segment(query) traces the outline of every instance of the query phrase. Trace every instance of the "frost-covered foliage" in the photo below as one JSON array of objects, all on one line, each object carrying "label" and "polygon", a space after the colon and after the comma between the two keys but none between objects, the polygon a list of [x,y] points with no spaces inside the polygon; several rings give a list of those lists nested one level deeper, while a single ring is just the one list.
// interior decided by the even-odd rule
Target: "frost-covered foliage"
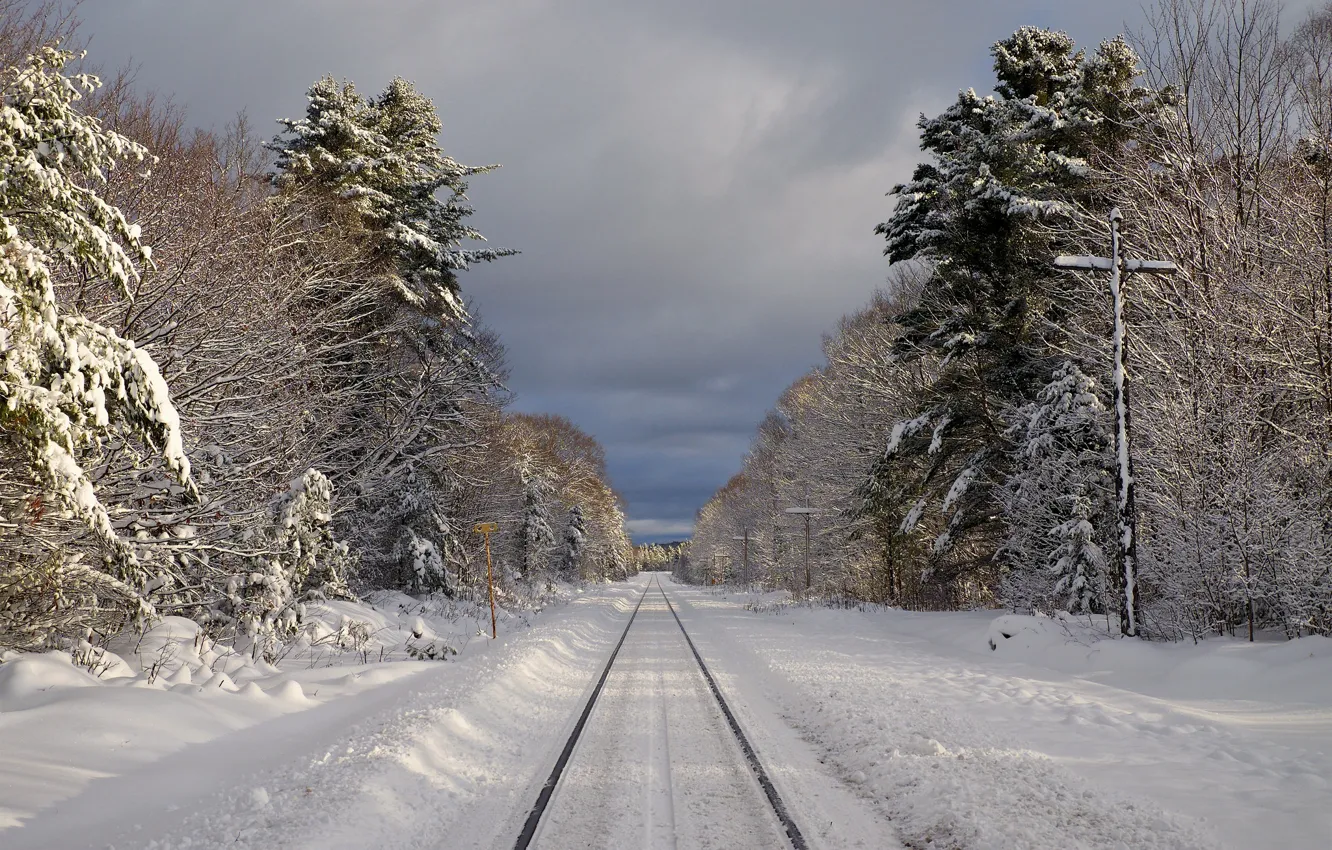
[{"label": "frost-covered foliage", "polygon": [[[597,441],[561,416],[508,413],[500,420],[486,468],[505,473],[494,478],[487,493],[484,519],[499,524],[499,534],[491,536],[492,552],[500,573],[524,584],[523,593],[560,581],[624,579],[634,571],[621,500],[608,483],[603,450]],[[569,561],[569,535],[574,528],[582,531],[573,564]],[[472,573],[484,572],[484,561],[463,569]]]},{"label": "frost-covered foliage", "polygon": [[275,504],[275,525],[277,542],[282,551],[287,582],[294,590],[329,597],[344,597],[348,596],[343,571],[349,553],[346,544],[337,542],[332,535],[333,495],[331,482],[317,469],[309,469],[301,477],[290,482],[288,490]]},{"label": "frost-covered foliage", "polygon": [[555,489],[546,472],[537,465],[531,456],[523,456],[519,461],[519,475],[523,485],[521,528],[519,532],[521,543],[521,568],[528,581],[533,582],[545,579],[548,583],[553,576],[551,558],[555,551],[556,540],[552,525],[552,505]]},{"label": "frost-covered foliage", "polygon": [[1060,609],[1075,613],[1101,612],[1113,606],[1106,598],[1106,550],[1113,551],[1114,529],[1113,444],[1109,415],[1095,382],[1071,361],[1060,366],[1037,400],[1015,411],[1011,430],[1015,447],[1011,474],[1001,490],[1007,533],[1002,552],[1006,564],[1004,601],[1012,607],[1037,610]]},{"label": "frost-covered foliage", "polygon": [[565,581],[581,578],[583,554],[586,547],[587,530],[581,507],[576,504],[569,509],[560,554],[560,572]]},{"label": "frost-covered foliage", "polygon": [[[1009,475],[1014,454],[1005,419],[1034,400],[1051,378],[1080,307],[1050,263],[1062,244],[1054,229],[1074,218],[1079,205],[1093,202],[1100,190],[1091,177],[1088,159],[1098,150],[1129,141],[1151,94],[1137,84],[1137,57],[1122,39],[1109,40],[1088,56],[1064,33],[1026,26],[994,46],[995,96],[966,91],[940,116],[921,120],[921,143],[932,159],[918,167],[911,181],[893,189],[899,200],[892,218],[879,226],[891,261],[922,263],[930,270],[917,305],[894,320],[902,329],[894,350],[903,361],[936,363],[938,377],[916,398],[917,411],[892,432],[884,460],[874,468],[871,478],[908,479],[911,502],[926,498],[926,512],[909,526],[913,533],[932,535],[937,575],[976,576],[992,582],[1004,527],[999,486]],[[866,504],[861,510],[883,510],[882,504]]]},{"label": "frost-covered foliage", "polygon": [[253,559],[249,573],[233,576],[228,584],[224,601],[212,613],[210,620],[226,619],[251,641],[255,658],[273,654],[282,640],[294,636],[304,618],[306,602],[350,597],[343,577],[350,561],[348,545],[334,539],[332,528],[333,508],[332,484],[319,470],[311,469],[289,483],[287,491],[273,502],[271,528],[267,532],[273,542],[262,556]]},{"label": "frost-covered foliage", "polygon": [[[500,548],[515,538],[523,486],[514,472],[518,452],[504,423],[503,346],[463,308],[457,274],[469,264],[508,252],[470,249],[464,179],[483,170],[460,166],[441,152],[433,104],[401,79],[377,98],[359,102],[351,88],[315,86],[309,121],[290,123],[278,180],[243,117],[223,133],[193,132],[176,106],[136,94],[125,77],[94,93],[95,79],[64,73],[71,54],[45,49],[3,76],[0,285],[0,648],[68,648],[86,639],[96,644],[158,612],[194,619],[215,639],[248,648],[257,658],[287,651],[303,630],[303,605],[378,589],[472,597],[485,585],[482,539],[469,530],[480,521],[501,523]],[[587,578],[626,574],[627,537],[602,464],[587,475],[561,477],[542,461],[555,486],[551,511],[585,506]],[[14,64],[69,20],[38,2],[31,27],[10,16],[0,22],[0,64]],[[511,585],[503,563],[498,573],[504,598],[532,590]]]},{"label": "frost-covered foliage", "polygon": [[310,212],[354,246],[365,272],[319,300],[355,305],[338,325],[315,337],[330,373],[326,381],[344,400],[339,414],[345,425],[314,447],[318,462],[349,497],[338,522],[339,534],[362,547],[362,585],[451,592],[449,573],[466,576],[477,553],[468,551],[461,530],[486,517],[474,513],[485,499],[485,480],[496,473],[483,464],[487,441],[496,437],[491,422],[507,399],[499,374],[503,349],[472,322],[462,304],[456,271],[513,252],[465,249],[463,244],[482,237],[464,222],[471,211],[464,194],[466,177],[489,170],[461,166],[441,152],[437,138],[441,125],[432,102],[405,80],[395,79],[378,98],[363,99],[351,84],[325,77],[310,87],[306,118],[282,122],[288,131],[270,146],[279,153],[274,179],[281,203]]},{"label": "frost-covered foliage", "polygon": [[[1176,276],[1131,275],[1126,279],[1128,395],[1137,496],[1141,633],[1152,638],[1279,630],[1290,636],[1332,632],[1332,165],[1332,10],[1317,10],[1292,31],[1283,27],[1277,4],[1163,0],[1150,10],[1136,50],[1118,38],[1085,55],[1064,34],[1026,27],[994,47],[995,94],[966,91],[938,117],[922,119],[922,145],[930,157],[901,188],[893,218],[879,227],[898,276],[907,270],[923,282],[873,329],[848,318],[825,345],[829,363],[793,384],[762,424],[743,469],[700,510],[685,577],[699,581],[738,561],[743,533],[766,581],[789,584],[797,538],[780,514],[785,505],[815,505],[814,569],[822,590],[919,608],[1001,604],[1021,610],[1107,613],[1121,595],[1109,397],[1111,314],[1104,273],[1058,273],[1051,265],[1056,254],[1105,254],[1105,214],[1116,205],[1124,212],[1124,245],[1131,258],[1175,261]],[[837,485],[849,477],[861,481],[851,494]],[[859,353],[870,341],[881,356]]]},{"label": "frost-covered foliage", "polygon": [[[433,104],[408,81],[397,77],[377,98],[363,99],[350,82],[340,83],[326,75],[307,91],[308,106],[305,118],[284,120],[287,134],[272,144],[278,155],[276,185],[288,189],[309,189],[327,196],[347,213],[369,240],[372,253],[386,261],[394,288],[403,301],[430,316],[447,321],[465,316],[455,274],[471,265],[514,253],[504,250],[462,248],[462,242],[484,238],[464,221],[472,212],[465,195],[467,177],[495,168],[462,166],[442,152],[436,139],[442,127]],[[442,200],[436,195],[443,190],[448,196]]]},{"label": "frost-covered foliage", "polygon": [[448,568],[462,546],[445,511],[438,503],[435,488],[412,468],[398,490],[398,498],[390,501],[380,515],[386,529],[395,530],[398,538],[391,555],[402,574],[406,576],[404,584],[416,592],[439,592],[451,594],[453,590]]},{"label": "frost-covered foliage", "polygon": [[[195,493],[177,414],[156,363],[148,353],[110,329],[62,307],[56,300],[51,267],[62,264],[85,276],[109,279],[127,298],[139,275],[135,262],[149,263],[150,250],[141,243],[139,228],[96,193],[110,170],[146,160],[146,149],[77,110],[76,103],[100,84],[94,76],[63,73],[74,54],[45,47],[22,64],[2,71],[0,117],[0,269],[0,430],[6,448],[21,456],[35,486],[27,506],[39,519],[49,499],[53,509],[79,521],[97,538],[107,559],[106,571],[52,553],[41,561],[6,565],[12,573],[0,592],[0,608],[10,608],[12,596],[22,597],[38,570],[55,588],[49,603],[58,608],[67,576],[83,592],[103,593],[108,606],[130,609],[140,623],[154,614],[146,593],[153,575],[118,529],[95,487],[84,458],[113,443],[128,449],[131,440],[162,459],[177,485],[188,494]],[[34,639],[5,634],[0,642],[22,644]],[[24,627],[11,619],[5,630]]]}]

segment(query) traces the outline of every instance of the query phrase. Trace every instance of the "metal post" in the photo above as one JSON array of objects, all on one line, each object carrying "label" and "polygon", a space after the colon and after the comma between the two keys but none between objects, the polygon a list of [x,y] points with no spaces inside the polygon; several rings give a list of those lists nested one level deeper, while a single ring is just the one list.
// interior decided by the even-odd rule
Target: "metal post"
[{"label": "metal post", "polygon": [[494,598],[493,573],[489,539],[490,535],[488,531],[484,536],[487,561],[487,576],[489,597],[489,601],[492,623],[492,639],[497,638],[497,625],[496,610]]},{"label": "metal post", "polygon": [[1121,631],[1124,635],[1137,636],[1140,617],[1140,604],[1136,584],[1137,547],[1135,479],[1130,448],[1131,430],[1131,407],[1129,401],[1127,342],[1123,280],[1128,273],[1171,274],[1177,270],[1176,264],[1166,261],[1125,260],[1121,255],[1121,238],[1120,227],[1123,216],[1117,207],[1109,213],[1111,254],[1109,258],[1060,256],[1054,261],[1057,267],[1109,271],[1113,304],[1113,398],[1116,422],[1115,445],[1117,463],[1118,529],[1118,546],[1123,572],[1123,593],[1120,602]]}]

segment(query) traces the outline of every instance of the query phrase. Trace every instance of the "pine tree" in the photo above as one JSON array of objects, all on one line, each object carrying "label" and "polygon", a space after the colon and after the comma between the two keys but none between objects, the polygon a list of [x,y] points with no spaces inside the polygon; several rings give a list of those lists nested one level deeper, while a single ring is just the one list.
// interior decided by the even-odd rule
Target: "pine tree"
[{"label": "pine tree", "polygon": [[[439,487],[422,475],[414,465],[408,467],[406,476],[395,489],[395,496],[379,511],[380,524],[388,535],[396,539],[391,551],[391,561],[406,579],[406,585],[415,593],[439,592],[452,595],[454,589],[447,569],[462,545],[437,496]],[[390,578],[386,583],[398,583]]]},{"label": "pine tree", "polygon": [[1001,490],[1007,533],[1002,552],[1006,568],[1004,601],[1017,607],[1045,607],[1047,602],[1074,613],[1098,613],[1103,610],[1102,583],[1107,579],[1104,545],[1112,543],[1115,531],[1114,462],[1110,416],[1104,401],[1096,394],[1096,383],[1073,362],[1064,362],[1036,401],[1015,411],[1009,436],[1014,440],[1011,473]]},{"label": "pine tree", "polygon": [[135,263],[150,263],[150,251],[121,211],[103,201],[95,190],[120,161],[139,162],[148,155],[144,148],[76,110],[75,102],[101,84],[91,75],[66,76],[62,71],[76,54],[44,47],[23,64],[3,71],[4,102],[0,110],[0,294],[0,438],[26,460],[28,472],[60,510],[83,524],[99,541],[112,567],[106,572],[61,558],[56,572],[80,580],[130,605],[140,622],[153,614],[146,595],[155,576],[139,561],[132,543],[120,537],[84,466],[83,454],[111,440],[120,441],[132,451],[136,440],[156,457],[187,493],[194,493],[178,418],[159,368],[147,352],[105,327],[62,309],[55,300],[51,264],[65,263],[86,277],[110,280],[129,298],[131,284],[139,278]]},{"label": "pine tree", "polygon": [[[933,158],[917,168],[911,181],[893,189],[899,200],[892,218],[878,227],[892,262],[914,261],[930,268],[918,306],[895,319],[901,331],[894,353],[903,363],[927,358],[939,375],[919,397],[915,415],[899,423],[874,477],[891,480],[912,506],[902,530],[929,529],[937,581],[945,585],[964,576],[991,576],[1005,526],[997,489],[1010,473],[1013,450],[1005,420],[1011,411],[1035,399],[1058,365],[1068,308],[1060,288],[1068,284],[1050,266],[1056,251],[1051,225],[1071,219],[1080,204],[1091,204],[1100,190],[1088,178],[1087,157],[1127,138],[1149,93],[1135,85],[1137,59],[1121,38],[1105,43],[1089,58],[1063,33],[1027,27],[993,47],[997,95],[984,97],[967,90],[941,116],[921,120],[922,146]],[[887,492],[866,487],[866,495]]]},{"label": "pine tree", "polygon": [[544,473],[537,468],[530,456],[525,456],[519,460],[519,473],[523,488],[523,517],[521,527],[521,556],[523,572],[529,582],[534,582],[544,577],[549,585],[551,576],[550,559],[557,543],[552,527],[550,506],[554,496],[553,488]]},{"label": "pine tree", "polygon": [[576,581],[581,577],[583,552],[586,544],[586,527],[581,507],[575,504],[569,511],[561,553],[561,576],[567,581]]},{"label": "pine tree", "polygon": [[282,120],[288,138],[277,137],[271,146],[278,154],[275,184],[289,190],[309,190],[327,198],[344,211],[343,221],[367,240],[371,252],[383,266],[401,300],[435,324],[465,318],[455,273],[471,265],[516,253],[505,249],[463,249],[465,241],[485,241],[481,234],[465,223],[472,211],[465,196],[467,177],[496,168],[463,166],[443,153],[436,138],[442,128],[433,103],[409,82],[397,77],[378,98],[364,100],[351,84],[326,76],[309,88],[306,118]]},{"label": "pine tree", "polygon": [[287,491],[274,500],[272,512],[273,553],[255,558],[248,573],[232,576],[213,618],[230,621],[250,639],[254,658],[269,657],[282,639],[294,635],[305,618],[305,603],[333,598],[353,598],[344,581],[351,559],[347,544],[336,540],[333,533],[333,488],[327,477],[315,469],[310,469],[289,483]]},{"label": "pine tree", "polygon": [[[357,451],[338,486],[355,499],[343,519],[345,536],[363,541],[367,570],[399,573],[413,591],[448,589],[446,567],[462,550],[445,507],[461,485],[458,454],[481,441],[478,413],[502,390],[499,379],[483,356],[489,344],[477,338],[461,301],[456,272],[514,252],[463,247],[483,238],[465,222],[472,211],[465,195],[467,177],[492,169],[463,166],[444,154],[437,140],[441,125],[433,103],[406,80],[396,79],[377,97],[365,100],[351,84],[324,77],[309,89],[306,117],[282,122],[287,131],[270,145],[279,154],[274,181],[287,200],[307,202],[362,250],[368,270],[357,296],[369,292],[377,306],[344,325],[346,340],[324,341],[323,348],[339,359],[334,369],[355,399],[345,413]],[[320,447],[339,462],[348,454],[348,444]],[[403,501],[410,490],[420,504]]]}]

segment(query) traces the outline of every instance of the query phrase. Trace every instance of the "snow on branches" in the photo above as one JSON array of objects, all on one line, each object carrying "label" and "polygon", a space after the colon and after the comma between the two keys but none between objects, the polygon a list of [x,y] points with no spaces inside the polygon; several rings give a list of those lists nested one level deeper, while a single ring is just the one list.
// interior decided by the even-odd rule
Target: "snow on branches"
[{"label": "snow on branches", "polygon": [[442,152],[436,138],[442,127],[433,103],[408,81],[396,77],[379,97],[364,100],[349,81],[341,84],[328,75],[309,88],[306,118],[283,120],[287,138],[279,137],[269,146],[278,153],[276,185],[287,190],[309,189],[342,203],[352,214],[353,224],[364,233],[387,266],[391,282],[403,302],[435,319],[453,320],[465,317],[455,273],[472,265],[515,253],[504,249],[464,249],[466,241],[485,241],[465,220],[472,213],[465,194],[467,177],[492,170],[498,166],[463,166]]},{"label": "snow on branches", "polygon": [[[142,243],[139,229],[95,190],[122,161],[142,162],[148,151],[124,136],[104,129],[96,118],[81,113],[74,104],[100,84],[94,76],[63,74],[76,54],[49,46],[32,55],[25,64],[4,70],[0,84],[0,174],[0,364],[0,421],[6,439],[27,458],[30,471],[63,511],[94,533],[113,563],[116,578],[142,595],[149,576],[140,566],[133,545],[119,535],[80,458],[81,452],[110,438],[135,438],[159,456],[184,492],[195,493],[177,414],[157,365],[146,352],[110,329],[60,308],[53,287],[52,264],[64,264],[89,277],[110,279],[128,298],[130,285],[139,277],[136,263],[150,263],[150,249]],[[140,594],[137,616],[141,621],[152,614],[151,604]]]}]

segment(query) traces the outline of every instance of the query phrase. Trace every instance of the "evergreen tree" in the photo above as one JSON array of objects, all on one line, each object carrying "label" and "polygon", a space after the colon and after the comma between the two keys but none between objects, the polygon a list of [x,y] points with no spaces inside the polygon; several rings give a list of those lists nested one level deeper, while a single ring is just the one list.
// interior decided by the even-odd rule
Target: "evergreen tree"
[{"label": "evergreen tree", "polygon": [[1053,605],[1075,613],[1102,612],[1101,584],[1106,580],[1105,545],[1113,546],[1115,527],[1114,460],[1109,410],[1096,392],[1096,383],[1073,362],[1062,364],[1036,401],[1017,410],[1009,433],[1014,442],[1011,473],[1001,490],[1007,533],[1003,548],[1006,602],[1017,607],[1040,608]]},{"label": "evergreen tree", "polygon": [[[84,277],[110,280],[127,299],[138,274],[135,262],[149,263],[150,252],[121,211],[100,198],[96,190],[119,161],[142,161],[147,150],[77,110],[74,103],[101,84],[91,75],[64,76],[63,70],[76,54],[44,47],[21,65],[3,71],[4,106],[0,111],[0,273],[0,440],[26,463],[27,473],[61,512],[83,524],[101,544],[111,569],[93,569],[72,558],[56,557],[53,595],[60,597],[59,585],[66,580],[92,587],[107,600],[119,598],[141,622],[153,614],[147,595],[159,578],[140,562],[131,543],[120,536],[85,467],[85,455],[114,440],[130,453],[145,447],[144,464],[156,457],[185,492],[194,493],[177,415],[161,373],[148,353],[108,328],[60,308],[55,297],[51,266],[64,263]],[[35,517],[42,514],[40,497],[31,507]]]},{"label": "evergreen tree", "polygon": [[462,244],[485,239],[465,222],[472,211],[466,200],[466,178],[496,168],[463,166],[444,154],[436,139],[442,127],[433,103],[409,82],[397,77],[378,98],[364,100],[351,84],[326,76],[309,88],[306,118],[282,120],[288,138],[277,137],[271,146],[278,154],[275,184],[289,190],[309,190],[333,201],[344,223],[367,240],[371,252],[390,279],[400,299],[434,324],[465,317],[455,273],[471,265],[514,253],[503,249],[468,250]]},{"label": "evergreen tree", "polygon": [[209,619],[229,622],[250,638],[253,656],[271,658],[280,641],[295,634],[305,618],[304,602],[351,597],[344,579],[350,560],[348,545],[336,540],[333,533],[333,490],[330,481],[316,469],[308,469],[303,475],[289,482],[288,489],[273,502],[272,521],[273,554],[254,558],[249,572],[231,577],[221,601]]},{"label": "evergreen tree", "polygon": [[561,576],[568,581],[575,581],[581,577],[583,552],[586,545],[586,527],[581,507],[575,504],[569,511],[561,553]]},{"label": "evergreen tree", "polygon": [[[466,178],[491,169],[462,166],[442,152],[437,137],[442,128],[433,103],[406,80],[396,79],[377,97],[366,100],[349,84],[325,76],[309,89],[306,117],[282,122],[287,131],[270,145],[279,154],[274,181],[286,198],[307,200],[365,254],[368,270],[357,293],[340,293],[335,297],[354,298],[371,291],[376,306],[341,326],[347,338],[324,343],[344,384],[356,397],[346,415],[356,462],[347,466],[338,486],[354,498],[343,521],[345,537],[364,541],[366,569],[398,573],[414,591],[447,589],[446,567],[462,551],[452,527],[460,524],[445,511],[453,492],[462,486],[460,453],[481,441],[479,414],[503,388],[482,355],[487,343],[476,338],[460,298],[457,271],[514,252],[462,247],[483,237],[465,222],[472,211],[465,196]],[[323,449],[341,462],[352,447],[341,443]]]},{"label": "evergreen tree", "polygon": [[385,584],[404,584],[417,593],[441,592],[452,595],[453,588],[448,569],[461,549],[461,544],[447,515],[437,496],[440,487],[422,474],[412,464],[394,490],[395,497],[388,500],[379,513],[385,533],[395,538],[389,551],[391,564],[400,576],[382,578]]},{"label": "evergreen tree", "polygon": [[917,168],[911,181],[893,189],[899,200],[892,218],[876,229],[888,240],[885,252],[893,262],[912,261],[930,269],[917,306],[894,319],[901,328],[894,352],[900,361],[928,359],[938,376],[919,396],[915,415],[900,422],[872,475],[893,485],[863,488],[867,496],[900,491],[907,510],[902,531],[930,530],[936,579],[943,585],[969,576],[990,577],[1005,527],[997,489],[1010,474],[1013,445],[1005,417],[1037,397],[1057,367],[1069,309],[1061,289],[1069,284],[1050,267],[1057,250],[1051,226],[1069,220],[1080,204],[1093,204],[1099,190],[1088,178],[1088,157],[1127,138],[1149,93],[1135,85],[1137,58],[1121,38],[1105,43],[1089,58],[1064,34],[1027,26],[993,47],[996,95],[984,97],[969,89],[938,117],[921,120],[922,146],[933,159]]},{"label": "evergreen tree", "polygon": [[523,517],[521,527],[521,556],[523,572],[529,582],[534,582],[543,577],[550,583],[550,559],[556,545],[550,509],[554,494],[552,485],[530,456],[524,456],[519,463],[519,473],[523,488]]}]

